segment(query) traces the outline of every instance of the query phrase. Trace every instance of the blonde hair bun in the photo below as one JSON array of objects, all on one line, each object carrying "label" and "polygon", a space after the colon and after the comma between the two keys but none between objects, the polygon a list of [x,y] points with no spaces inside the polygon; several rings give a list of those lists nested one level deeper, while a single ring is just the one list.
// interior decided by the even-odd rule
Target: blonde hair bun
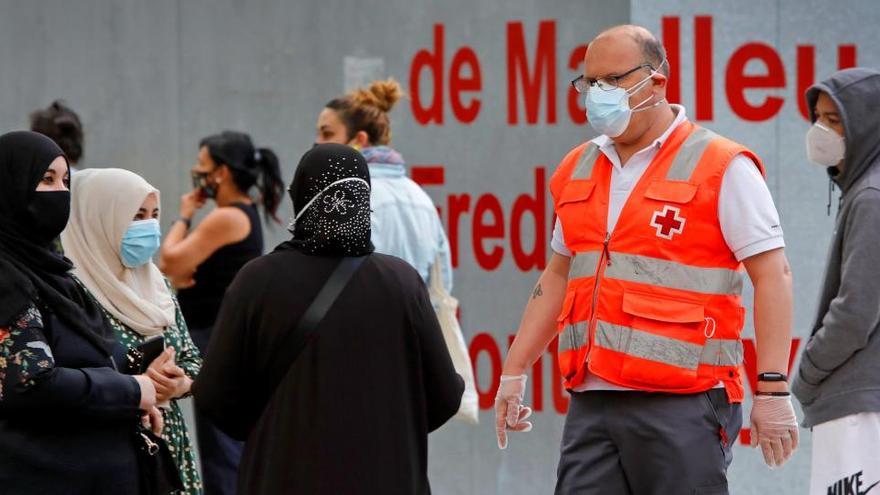
[{"label": "blonde hair bun", "polygon": [[401,85],[392,78],[385,80],[376,81],[370,84],[368,88],[361,88],[354,91],[351,95],[351,99],[355,106],[371,105],[384,112],[389,112],[404,95]]}]

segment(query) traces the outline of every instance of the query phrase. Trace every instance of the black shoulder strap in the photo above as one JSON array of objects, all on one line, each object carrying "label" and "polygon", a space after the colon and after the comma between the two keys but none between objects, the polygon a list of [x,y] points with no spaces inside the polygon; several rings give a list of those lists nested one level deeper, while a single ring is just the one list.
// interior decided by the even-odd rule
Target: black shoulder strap
[{"label": "black shoulder strap", "polygon": [[344,257],[319,292],[314,300],[302,316],[295,329],[284,336],[278,347],[272,360],[270,369],[271,387],[266,389],[269,393],[268,400],[272,395],[302,351],[311,340],[319,325],[358,269],[369,255],[357,257]]}]

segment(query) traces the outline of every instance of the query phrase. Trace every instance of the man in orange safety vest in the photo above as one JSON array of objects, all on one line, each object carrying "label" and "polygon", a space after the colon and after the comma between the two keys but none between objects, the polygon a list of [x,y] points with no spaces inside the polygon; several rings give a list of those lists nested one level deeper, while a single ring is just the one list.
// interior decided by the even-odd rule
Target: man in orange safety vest
[{"label": "man in orange safety vest", "polygon": [[746,313],[740,297],[746,272],[755,286],[754,315],[759,383],[751,413],[752,445],[761,447],[767,465],[781,466],[797,447],[798,433],[787,385],[793,288],[779,218],[764,179],[764,165],[751,150],[688,121],[684,107],[666,102],[669,67],[662,44],[645,28],[626,25],[605,30],[588,45],[583,74],[572,83],[585,98],[589,123],[601,135],[569,152],[549,182],[557,216],[551,260],[535,288],[505,362],[496,401],[496,425],[499,447],[506,448],[508,431],[528,431],[530,408],[523,406],[526,372],[558,335],[559,366],[571,399],[563,433],[556,494],[727,493],[727,469],[732,459],[731,447],[741,428],[744,391],[740,370],[743,357],[741,337]]}]

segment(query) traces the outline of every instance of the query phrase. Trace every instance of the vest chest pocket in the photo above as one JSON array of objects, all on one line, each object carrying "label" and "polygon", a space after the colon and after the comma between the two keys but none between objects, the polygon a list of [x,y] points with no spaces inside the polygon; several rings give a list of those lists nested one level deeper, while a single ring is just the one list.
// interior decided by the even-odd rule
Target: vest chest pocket
[{"label": "vest chest pocket", "polygon": [[694,385],[698,378],[697,371],[707,338],[704,328],[706,324],[704,303],[664,297],[653,294],[626,291],[622,303],[622,311],[630,316],[631,325],[622,327],[625,338],[621,338],[618,344],[624,356],[621,371],[622,377],[663,390],[685,389]]},{"label": "vest chest pocket", "polygon": [[591,227],[591,223],[597,220],[590,213],[589,206],[595,187],[595,182],[590,179],[572,179],[563,188],[556,206],[556,213],[562,225],[566,244],[570,246],[586,238],[586,233],[596,226]]},{"label": "vest chest pocket", "polygon": [[648,187],[645,193],[646,198],[667,202],[682,204],[690,203],[694,199],[699,188],[698,184],[685,181],[663,180],[654,180]]}]

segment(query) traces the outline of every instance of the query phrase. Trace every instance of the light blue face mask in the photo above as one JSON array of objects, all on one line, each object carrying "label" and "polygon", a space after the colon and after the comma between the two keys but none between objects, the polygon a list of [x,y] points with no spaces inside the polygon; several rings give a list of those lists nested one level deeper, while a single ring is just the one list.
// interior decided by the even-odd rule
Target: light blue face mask
[{"label": "light blue face mask", "polygon": [[121,245],[120,252],[123,264],[129,268],[135,268],[143,265],[149,262],[160,246],[161,238],[161,232],[158,220],[154,219],[138,221],[132,222],[124,234]]},{"label": "light blue face mask", "polygon": [[[631,109],[629,105],[629,97],[641,89],[659,71],[655,70],[644,79],[629,89],[618,87],[608,91],[595,87],[589,87],[585,99],[586,113],[591,127],[599,133],[613,138],[621,135],[628,127],[632,113],[647,110],[660,104],[665,100],[661,99],[652,105],[642,108],[654,95],[650,96]],[[665,60],[660,65],[666,64]]]}]

